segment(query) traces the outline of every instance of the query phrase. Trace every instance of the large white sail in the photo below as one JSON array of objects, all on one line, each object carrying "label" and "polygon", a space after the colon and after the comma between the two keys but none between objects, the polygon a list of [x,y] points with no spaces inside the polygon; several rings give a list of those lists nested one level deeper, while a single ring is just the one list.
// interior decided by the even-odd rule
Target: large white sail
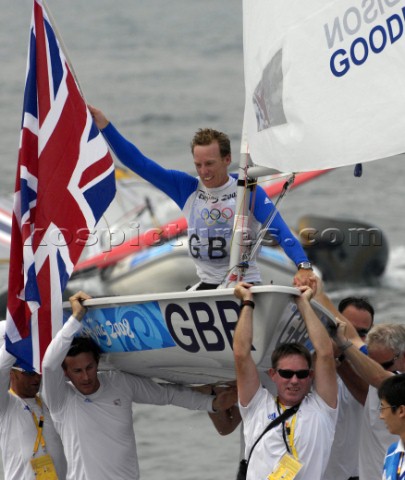
[{"label": "large white sail", "polygon": [[395,155],[405,151],[405,0],[244,0],[244,49],[246,96],[245,117],[244,121],[250,153],[254,163],[275,168],[281,171],[309,171],[369,161]]}]

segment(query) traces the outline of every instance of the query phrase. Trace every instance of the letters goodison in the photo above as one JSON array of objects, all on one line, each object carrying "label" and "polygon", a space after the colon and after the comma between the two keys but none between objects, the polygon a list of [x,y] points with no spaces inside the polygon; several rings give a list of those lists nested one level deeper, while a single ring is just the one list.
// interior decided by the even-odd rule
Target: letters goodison
[{"label": "letters goodison", "polygon": [[[342,77],[348,73],[352,66],[361,66],[367,61],[371,53],[378,54],[382,53],[385,49],[404,37],[405,7],[401,7],[400,13],[394,13],[387,18],[372,27],[367,35],[360,36],[356,36],[348,48],[339,48],[334,50],[330,58],[330,70],[335,77]],[[369,24],[374,23],[379,14],[385,13],[384,5],[382,0],[378,0],[378,7],[371,11],[371,7],[375,3],[370,0],[361,3],[364,9],[363,16],[357,7],[348,8],[342,18],[335,17],[332,27],[326,24],[324,26],[326,41],[329,49],[333,48],[336,42],[342,43],[344,39],[344,34],[351,36],[356,35],[362,26],[362,22]],[[397,4],[401,0],[385,0],[385,6],[391,7]]]}]

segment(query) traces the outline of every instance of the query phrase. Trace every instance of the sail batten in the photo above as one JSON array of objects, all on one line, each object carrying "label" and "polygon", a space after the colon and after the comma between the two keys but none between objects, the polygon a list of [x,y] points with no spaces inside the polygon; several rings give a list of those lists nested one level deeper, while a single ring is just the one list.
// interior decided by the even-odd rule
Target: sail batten
[{"label": "sail batten", "polygon": [[246,93],[244,127],[250,154],[254,163],[284,171],[306,171],[367,162],[396,155],[405,152],[405,0],[357,2],[345,0],[309,0],[305,2],[294,0],[244,0],[244,52]]}]

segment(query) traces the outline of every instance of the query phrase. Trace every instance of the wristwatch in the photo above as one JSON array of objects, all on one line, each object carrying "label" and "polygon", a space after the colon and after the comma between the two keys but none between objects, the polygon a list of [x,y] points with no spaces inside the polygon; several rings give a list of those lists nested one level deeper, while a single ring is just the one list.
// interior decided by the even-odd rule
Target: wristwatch
[{"label": "wristwatch", "polygon": [[298,270],[302,269],[305,270],[313,270],[311,262],[305,261],[300,263],[297,266]]}]

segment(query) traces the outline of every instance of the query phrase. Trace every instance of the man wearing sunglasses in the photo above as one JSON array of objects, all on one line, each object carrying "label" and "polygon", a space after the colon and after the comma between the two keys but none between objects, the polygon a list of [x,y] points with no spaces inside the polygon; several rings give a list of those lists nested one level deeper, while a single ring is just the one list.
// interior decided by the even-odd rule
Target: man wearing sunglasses
[{"label": "man wearing sunglasses", "polygon": [[254,324],[254,298],[249,284],[239,283],[235,289],[235,294],[241,301],[241,311],[235,332],[233,346],[238,387],[239,405],[244,427],[247,459],[255,442],[270,421],[280,416],[285,409],[299,405],[298,411],[284,422],[272,429],[258,442],[253,451],[247,471],[247,480],[265,479],[278,469],[277,478],[284,478],[290,465],[300,472],[294,478],[302,480],[321,480],[326,466],[332,444],[337,416],[337,390],[336,369],[332,343],[326,330],[310,305],[312,291],[308,286],[300,287],[301,295],[296,299],[297,305],[304,320],[309,337],[315,351],[314,365],[310,352],[302,345],[294,343],[287,343],[279,345],[272,354],[272,367],[268,372],[277,389],[277,396],[273,396],[261,384],[258,371],[251,353]]},{"label": "man wearing sunglasses", "polygon": [[[359,477],[369,480],[380,480],[383,462],[387,449],[397,438],[387,431],[379,414],[379,407],[380,403],[377,390],[385,380],[400,372],[405,373],[405,326],[401,324],[376,324],[367,335],[367,341],[368,357],[361,350],[365,345],[351,323],[339,318],[339,326],[336,339],[338,345],[343,345],[345,359],[349,361],[361,379],[355,382],[358,390],[362,380],[367,383],[364,393],[364,407],[360,432],[359,459]],[[351,389],[351,383],[346,385]]]},{"label": "man wearing sunglasses", "polygon": [[66,476],[66,462],[61,441],[54,427],[51,417],[47,408],[39,394],[41,376],[33,371],[26,370],[16,362],[16,358],[6,351],[4,344],[0,349],[0,442],[5,480],[34,480],[36,477],[30,460],[49,454],[56,471],[59,480],[64,480]]},{"label": "man wearing sunglasses", "polygon": [[[191,151],[198,178],[181,171],[164,168],[144,155],[137,147],[122,136],[101,110],[88,106],[96,124],[119,160],[127,167],[165,193],[176,202],[187,218],[189,254],[193,259],[200,282],[192,288],[199,290],[215,289],[226,280],[229,267],[229,258],[233,224],[238,213],[235,209],[237,181],[235,176],[227,173],[232,161],[230,138],[222,132],[207,128],[198,130],[191,141]],[[293,260],[297,268],[293,281],[295,285],[304,285],[313,274],[311,265],[301,245],[295,238],[278,211],[271,222],[270,234],[284,250],[287,256]],[[274,211],[273,203],[260,186],[255,189],[256,200],[251,202],[252,214],[249,226],[252,239],[256,237]],[[261,276],[254,257],[250,262],[245,277],[252,283],[261,281]]]}]

